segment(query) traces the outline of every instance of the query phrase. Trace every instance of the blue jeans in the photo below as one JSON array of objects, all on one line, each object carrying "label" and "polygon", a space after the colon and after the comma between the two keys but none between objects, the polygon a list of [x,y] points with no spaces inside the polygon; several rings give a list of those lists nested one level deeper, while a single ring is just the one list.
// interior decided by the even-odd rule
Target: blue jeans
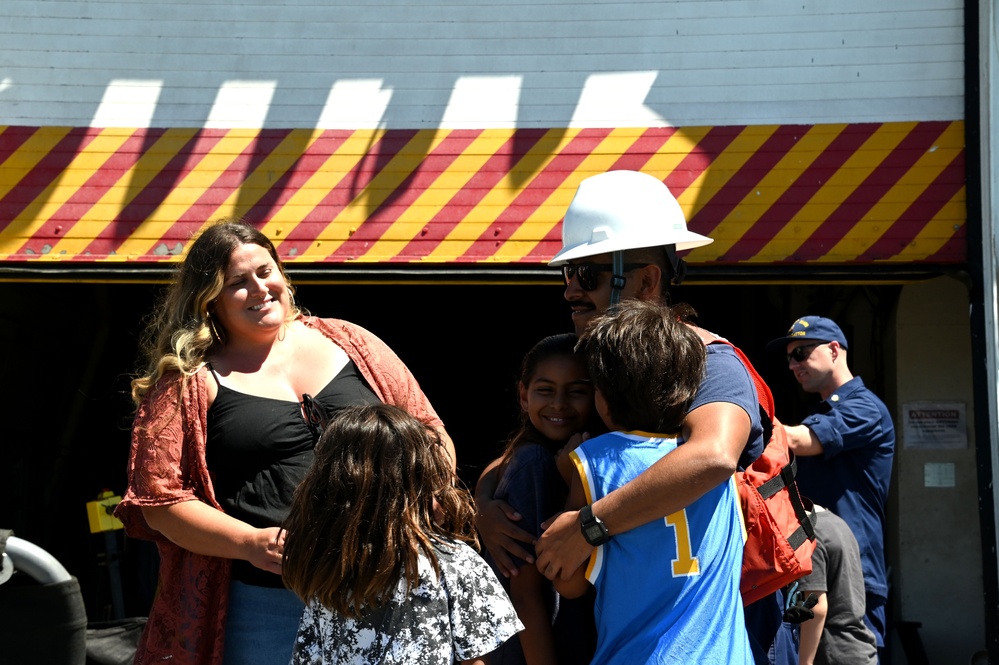
[{"label": "blue jeans", "polygon": [[797,665],[799,660],[797,637],[792,625],[782,621],[785,601],[783,590],[779,590],[755,602],[745,608],[746,627],[754,659],[755,665]]},{"label": "blue jeans", "polygon": [[290,661],[300,619],[304,609],[302,601],[289,590],[284,588],[268,588],[231,581],[229,600],[226,622],[223,665],[287,665]]},{"label": "blue jeans", "polygon": [[866,593],[866,612],[864,618],[865,623],[875,636],[877,645],[879,649],[884,647],[885,634],[887,634],[886,617],[886,607],[887,599],[870,593]]}]

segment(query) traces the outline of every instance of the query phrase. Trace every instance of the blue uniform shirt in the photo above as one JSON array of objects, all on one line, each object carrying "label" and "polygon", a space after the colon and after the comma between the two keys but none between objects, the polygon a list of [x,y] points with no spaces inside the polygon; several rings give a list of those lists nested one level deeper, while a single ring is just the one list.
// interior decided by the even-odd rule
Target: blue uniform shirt
[{"label": "blue uniform shirt", "polygon": [[797,483],[801,492],[816,503],[830,509],[849,525],[859,543],[866,591],[882,598],[887,598],[887,583],[884,553],[885,507],[890,481],[895,442],[894,428],[889,413],[881,400],[865,387],[860,377],[854,377],[817,406],[816,413],[802,421],[822,444],[824,451],[820,456],[798,457]]}]

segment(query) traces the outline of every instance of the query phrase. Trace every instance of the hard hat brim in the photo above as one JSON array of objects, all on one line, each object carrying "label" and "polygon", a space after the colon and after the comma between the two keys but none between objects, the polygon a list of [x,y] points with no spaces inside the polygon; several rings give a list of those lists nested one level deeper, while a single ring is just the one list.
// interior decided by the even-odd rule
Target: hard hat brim
[{"label": "hard hat brim", "polygon": [[[555,267],[560,266],[571,260],[615,252],[647,247],[666,246],[654,243],[643,246],[635,246],[633,238],[625,237],[614,237],[596,243],[588,242],[583,242],[570,247],[566,247],[561,250],[549,261],[548,265]],[[671,235],[677,242],[667,244],[674,244],[677,251],[688,250],[707,245],[713,242],[713,239],[699,234],[684,230],[679,232],[674,230]]]}]

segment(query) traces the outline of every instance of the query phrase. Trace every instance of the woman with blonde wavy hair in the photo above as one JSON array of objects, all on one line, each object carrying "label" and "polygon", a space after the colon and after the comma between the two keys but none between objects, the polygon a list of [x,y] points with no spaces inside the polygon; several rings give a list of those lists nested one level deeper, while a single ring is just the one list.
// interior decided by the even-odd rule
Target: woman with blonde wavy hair
[{"label": "woman with blonde wavy hair", "polygon": [[330,417],[347,406],[382,403],[397,405],[439,432],[452,465],[455,451],[438,416],[404,363],[375,335],[347,321],[309,317],[294,304],[292,287],[271,241],[255,228],[237,220],[226,219],[212,223],[193,241],[144,336],[144,369],[131,385],[136,407],[126,493],[116,512],[130,536],[156,541],[160,554],[159,585],[135,661],[139,665],[169,658],[172,663],[263,665],[288,662],[304,605],[280,581],[285,538],[282,528],[296,488],[313,463],[313,449]]}]

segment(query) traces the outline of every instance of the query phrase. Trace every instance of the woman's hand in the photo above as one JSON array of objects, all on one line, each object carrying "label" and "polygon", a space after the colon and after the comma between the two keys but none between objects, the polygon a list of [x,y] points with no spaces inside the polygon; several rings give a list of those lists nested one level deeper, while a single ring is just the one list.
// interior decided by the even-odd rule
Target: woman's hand
[{"label": "woman's hand", "polygon": [[192,500],[165,506],[143,507],[142,512],[149,526],[179,546],[198,554],[224,558],[246,560],[256,567],[276,574],[281,574],[281,566],[286,536],[286,532],[278,527],[256,528],[197,500]]},{"label": "woman's hand", "polygon": [[513,557],[532,563],[535,557],[519,543],[534,543],[534,536],[514,523],[522,519],[521,515],[503,500],[492,499],[490,500],[477,500],[476,525],[483,543],[501,572],[506,577],[515,576],[519,573]]},{"label": "woman's hand", "polygon": [[283,554],[287,532],[278,527],[257,529],[254,538],[247,544],[246,560],[256,567],[266,571],[280,575],[282,571]]}]

